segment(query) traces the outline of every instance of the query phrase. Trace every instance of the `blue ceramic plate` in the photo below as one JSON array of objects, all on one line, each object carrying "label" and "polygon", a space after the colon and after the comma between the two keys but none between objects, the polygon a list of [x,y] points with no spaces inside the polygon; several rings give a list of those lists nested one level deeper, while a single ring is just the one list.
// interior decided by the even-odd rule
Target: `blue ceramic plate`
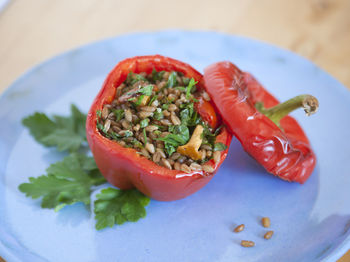
[{"label": "blue ceramic plate", "polygon": [[[17,80],[0,98],[0,255],[9,261],[104,261],[246,261],[285,261],[336,261],[350,246],[350,158],[350,144],[348,139],[350,127],[350,92],[333,78],[308,61],[292,53],[267,44],[244,38],[210,32],[166,31],[168,32],[133,34],[119,37],[92,44],[69,52],[52,59],[36,67]],[[170,202],[151,201],[147,209],[147,217],[136,223],[129,223],[100,231],[94,230],[94,217],[80,204],[67,207],[57,213],[40,208],[40,201],[33,201],[18,191],[17,187],[31,176],[42,175],[49,164],[62,158],[62,154],[37,144],[20,123],[22,118],[36,111],[42,111],[49,114],[68,114],[70,104],[74,103],[86,112],[107,74],[118,61],[131,56],[157,53],[188,62],[200,71],[206,66],[219,60],[231,60],[244,70],[252,72],[278,99],[284,100],[298,94],[309,93],[318,97],[320,102],[319,113],[307,119],[301,111],[293,113],[305,130],[319,159],[316,168],[310,179],[303,185],[285,182],[270,175],[243,151],[237,140],[233,140],[228,157],[218,173],[206,187],[186,199]],[[262,216],[270,216],[275,234],[269,242],[262,237],[266,231],[259,222]],[[239,243],[243,239],[252,240],[257,244],[254,248],[242,248]],[[239,234],[233,233],[233,228],[243,222],[247,228]]]}]

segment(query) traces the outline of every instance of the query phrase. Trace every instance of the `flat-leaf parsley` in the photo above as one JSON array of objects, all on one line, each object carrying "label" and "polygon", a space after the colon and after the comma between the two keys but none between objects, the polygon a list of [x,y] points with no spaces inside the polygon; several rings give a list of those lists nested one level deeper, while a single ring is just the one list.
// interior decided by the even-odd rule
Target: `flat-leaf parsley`
[{"label": "flat-leaf parsley", "polygon": [[97,195],[97,199],[94,203],[94,208],[96,223],[95,227],[98,230],[108,227],[112,227],[116,224],[120,225],[128,221],[135,222],[142,218],[146,217],[146,211],[144,207],[148,205],[151,200],[135,189],[127,190],[121,190],[113,188],[107,188],[102,190],[101,189],[101,193]]},{"label": "flat-leaf parsley", "polygon": [[73,152],[78,150],[86,140],[85,133],[85,127],[86,115],[80,112],[76,106],[72,105],[71,108],[71,116],[67,117],[59,116],[55,116],[51,119],[43,113],[39,113],[37,112],[23,119],[22,122],[29,130],[34,139],[45,146],[55,146],[60,151],[65,151],[67,150]]}]

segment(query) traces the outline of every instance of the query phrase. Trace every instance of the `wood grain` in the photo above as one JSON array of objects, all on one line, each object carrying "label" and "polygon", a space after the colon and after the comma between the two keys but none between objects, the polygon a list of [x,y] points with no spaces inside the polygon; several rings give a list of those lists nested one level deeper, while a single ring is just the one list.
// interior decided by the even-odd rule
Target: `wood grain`
[{"label": "wood grain", "polygon": [[[149,1],[135,0],[131,1],[111,0],[100,1],[96,0],[62,0],[58,1],[36,0],[12,0],[0,16],[0,93],[24,72],[33,66],[53,56],[65,51],[93,41],[126,33],[144,31],[153,31],[174,28],[200,30],[213,30],[256,38],[296,52],[308,58],[324,69],[348,87],[350,87],[350,0],[244,0],[185,0],[171,1],[159,0]],[[341,262],[350,261],[350,253],[344,258]]]}]

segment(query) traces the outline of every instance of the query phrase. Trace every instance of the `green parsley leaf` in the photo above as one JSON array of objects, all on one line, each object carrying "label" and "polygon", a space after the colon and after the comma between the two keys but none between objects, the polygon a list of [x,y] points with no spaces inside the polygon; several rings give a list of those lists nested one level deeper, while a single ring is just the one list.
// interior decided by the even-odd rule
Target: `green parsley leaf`
[{"label": "green parsley leaf", "polygon": [[172,145],[168,143],[165,143],[165,150],[168,156],[171,156],[175,151],[176,153],[176,149],[175,146]]},{"label": "green parsley leaf", "polygon": [[134,84],[139,81],[146,81],[148,80],[144,77],[142,75],[131,72],[128,75],[126,80],[127,84],[133,85]]},{"label": "green parsley leaf", "polygon": [[117,109],[113,110],[113,112],[116,118],[116,121],[121,121],[119,120],[123,119],[125,113],[123,109]]},{"label": "green parsley leaf", "polygon": [[169,88],[172,88],[176,86],[177,84],[177,73],[175,72],[171,72],[168,79],[166,86]]},{"label": "green parsley leaf", "polygon": [[80,112],[78,108],[74,105],[71,105],[71,116],[67,117],[55,116],[51,119],[46,115],[42,113],[37,112],[27,117],[22,120],[23,125],[29,128],[30,133],[34,137],[36,141],[44,145],[49,147],[54,145],[60,151],[65,151],[67,150],[71,152],[77,151],[83,144],[86,141],[85,128],[86,115]]},{"label": "green parsley leaf", "polygon": [[24,183],[18,186],[20,191],[26,194],[27,197],[31,197],[34,199],[42,197],[41,207],[46,208],[53,208],[57,211],[66,205],[70,205],[78,202],[82,202],[89,206],[90,202],[91,187],[105,183],[106,181],[99,171],[95,163],[94,159],[83,154],[74,153],[62,159],[63,161],[52,164],[47,169],[47,175],[43,175],[36,178],[32,177],[29,178],[29,183]]},{"label": "green parsley leaf", "polygon": [[227,149],[227,146],[224,144],[220,142],[219,143],[215,143],[214,146],[214,151],[223,151]]},{"label": "green parsley leaf", "polygon": [[150,96],[152,95],[153,85],[146,85],[148,86],[141,87],[138,92],[144,95]]},{"label": "green parsley leaf", "polygon": [[201,124],[201,119],[197,112],[194,109],[194,105],[193,103],[189,103],[187,104],[183,104],[183,107],[184,109],[180,111],[180,116],[182,124],[186,125],[187,126],[195,126],[199,124]]},{"label": "green parsley leaf", "polygon": [[157,72],[154,68],[152,71],[152,78],[153,82],[160,81],[163,79],[163,74],[164,76],[165,71],[163,71]]},{"label": "green parsley leaf", "polygon": [[182,86],[179,86],[175,88],[183,92],[186,92],[186,88]]},{"label": "green parsley leaf", "polygon": [[148,118],[146,118],[140,121],[140,127],[143,128],[147,127],[150,121]]},{"label": "green parsley leaf", "polygon": [[107,227],[112,227],[116,224],[120,225],[128,221],[135,222],[142,218],[146,217],[146,211],[145,206],[149,205],[150,199],[135,189],[127,190],[121,190],[109,187],[105,189],[101,190],[101,193],[97,195],[97,199],[94,203],[94,208],[96,223],[95,227],[98,231]]},{"label": "green parsley leaf", "polygon": [[196,82],[192,77],[189,83],[186,88],[186,99],[189,99],[191,96],[191,92],[193,88],[198,82]]},{"label": "green parsley leaf", "polygon": [[223,127],[223,125],[220,125],[215,131],[213,134],[215,136],[217,136],[220,132]]},{"label": "green parsley leaf", "polygon": [[169,156],[174,152],[176,151],[176,147],[183,145],[187,143],[190,137],[189,132],[189,130],[187,126],[180,124],[182,125],[170,126],[169,128],[169,132],[171,132],[171,133],[164,137],[156,138],[156,140],[159,140],[165,142],[165,148]]},{"label": "green parsley leaf", "polygon": [[144,142],[145,145],[147,142],[147,137],[145,128],[143,128],[143,132]]},{"label": "green parsley leaf", "polygon": [[159,136],[162,132],[160,130],[156,130],[152,132],[157,136]]},{"label": "green parsley leaf", "polygon": [[125,138],[133,136],[133,132],[129,130],[125,130],[124,135],[123,135]]},{"label": "green parsley leaf", "polygon": [[163,104],[162,107],[163,110],[167,110],[169,108],[169,104]]},{"label": "green parsley leaf", "polygon": [[152,104],[158,97],[156,94],[154,97],[153,95],[148,104],[148,105],[152,105]]},{"label": "green parsley leaf", "polygon": [[122,136],[117,133],[113,131],[106,132],[106,131],[103,124],[101,122],[97,122],[97,129],[101,131],[104,135],[106,137],[113,140],[119,141]]},{"label": "green parsley leaf", "polygon": [[184,77],[182,77],[183,84],[186,86],[189,84],[190,80],[190,78]]},{"label": "green parsley leaf", "polygon": [[137,106],[141,105],[141,103],[144,97],[144,95],[139,95],[141,96],[138,96],[137,100],[133,103]]},{"label": "green parsley leaf", "polygon": [[164,118],[164,116],[162,110],[159,108],[157,108],[153,114],[153,118],[157,120],[160,120]]},{"label": "green parsley leaf", "polygon": [[138,148],[143,148],[143,146],[141,142],[139,140],[135,139],[132,141],[132,143],[133,145]]}]

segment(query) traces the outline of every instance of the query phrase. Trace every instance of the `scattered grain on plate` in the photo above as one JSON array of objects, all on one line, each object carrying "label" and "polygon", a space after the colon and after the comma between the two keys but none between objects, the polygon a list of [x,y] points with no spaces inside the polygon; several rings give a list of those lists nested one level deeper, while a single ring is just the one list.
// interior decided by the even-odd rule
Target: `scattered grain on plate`
[{"label": "scattered grain on plate", "polygon": [[234,232],[238,233],[239,232],[243,231],[245,227],[245,225],[243,224],[239,225],[234,229]]},{"label": "scattered grain on plate", "polygon": [[255,245],[256,244],[252,241],[244,240],[241,241],[241,246],[246,247],[254,247]]},{"label": "scattered grain on plate", "polygon": [[268,240],[269,239],[273,236],[274,232],[275,231],[269,231],[265,233],[264,238],[264,239]]},{"label": "scattered grain on plate", "polygon": [[270,221],[269,217],[263,217],[261,221],[263,226],[263,227],[267,228],[270,227]]}]

